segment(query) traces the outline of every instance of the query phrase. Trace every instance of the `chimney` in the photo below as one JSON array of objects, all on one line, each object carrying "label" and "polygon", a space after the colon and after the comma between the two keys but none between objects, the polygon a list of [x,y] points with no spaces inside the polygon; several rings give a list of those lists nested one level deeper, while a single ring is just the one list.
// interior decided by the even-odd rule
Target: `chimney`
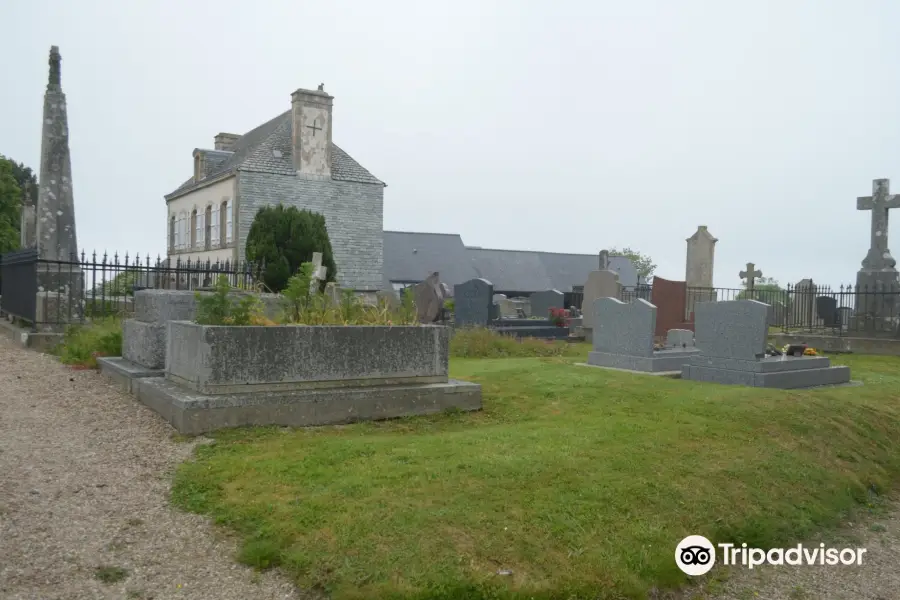
[{"label": "chimney", "polygon": [[226,151],[233,152],[236,141],[242,136],[236,134],[226,133],[223,132],[216,135],[214,139],[214,149],[220,151]]},{"label": "chimney", "polygon": [[332,108],[334,99],[323,90],[324,84],[320,84],[318,91],[299,89],[292,94],[292,153],[294,166],[298,173],[323,178],[330,178],[331,174]]}]

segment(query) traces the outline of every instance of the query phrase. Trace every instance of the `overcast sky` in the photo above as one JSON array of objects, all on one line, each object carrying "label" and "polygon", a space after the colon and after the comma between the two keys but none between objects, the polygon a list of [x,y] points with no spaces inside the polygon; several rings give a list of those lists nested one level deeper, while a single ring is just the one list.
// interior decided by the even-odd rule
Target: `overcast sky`
[{"label": "overcast sky", "polygon": [[[243,133],[289,108],[291,91],[324,83],[334,100],[334,141],[385,183],[385,229],[459,233],[467,245],[589,254],[611,246],[629,246],[652,256],[662,277],[684,279],[686,238],[702,223],[718,238],[714,284],[735,288],[747,260],[784,283],[811,276],[817,283],[852,283],[869,246],[870,213],[857,211],[855,197],[871,193],[872,178],[893,178],[900,193],[900,3],[871,1],[558,0],[554,2],[462,0],[441,4],[400,0],[307,2],[275,0],[197,2],[181,0],[90,1],[4,0],[0,51],[5,58],[0,106],[0,153],[39,169],[42,104],[50,45],[61,47],[63,88],[67,96],[79,245],[87,249],[165,253],[166,211],[163,197],[192,174],[192,149],[211,148],[217,132]],[[895,256],[900,254],[900,226],[891,238]]]}]

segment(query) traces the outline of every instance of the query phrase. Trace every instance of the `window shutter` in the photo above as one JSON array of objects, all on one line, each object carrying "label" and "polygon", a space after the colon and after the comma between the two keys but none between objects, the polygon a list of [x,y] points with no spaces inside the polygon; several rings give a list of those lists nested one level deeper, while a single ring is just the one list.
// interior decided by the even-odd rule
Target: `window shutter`
[{"label": "window shutter", "polygon": [[205,243],[205,210],[198,210],[198,227],[197,238],[198,246],[203,247]]},{"label": "window shutter", "polygon": [[219,222],[219,210],[218,205],[213,205],[211,213],[211,225],[210,223],[211,246],[218,246],[219,240],[218,230]]},{"label": "window shutter", "polygon": [[225,203],[226,217],[226,242],[229,243],[232,241],[233,235],[232,210],[232,204],[230,200]]}]

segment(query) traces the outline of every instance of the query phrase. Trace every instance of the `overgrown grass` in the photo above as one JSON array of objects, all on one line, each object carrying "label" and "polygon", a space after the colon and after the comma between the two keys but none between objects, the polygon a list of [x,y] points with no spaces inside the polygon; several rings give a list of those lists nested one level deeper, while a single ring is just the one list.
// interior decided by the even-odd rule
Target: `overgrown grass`
[{"label": "overgrown grass", "polygon": [[450,353],[452,357],[465,358],[546,357],[579,356],[586,354],[587,344],[573,344],[563,341],[538,339],[534,338],[518,338],[508,335],[504,335],[493,330],[481,327],[461,328],[454,331],[450,344]]},{"label": "overgrown grass", "polygon": [[281,565],[304,587],[324,589],[336,599],[376,598],[542,598],[646,598],[653,588],[673,588],[688,583],[674,563],[674,546],[689,533],[763,548],[783,546],[836,523],[892,485],[900,474],[900,358],[847,356],[834,361],[849,364],[866,386],[791,392],[705,384],[579,367],[570,359],[453,360],[451,375],[483,384],[484,411],[325,428],[235,430],[216,434],[217,444],[197,447],[197,460],[179,467],[172,500],[185,509],[211,515],[244,536],[240,559],[259,568]]},{"label": "overgrown grass", "polygon": [[122,327],[120,319],[113,317],[107,317],[100,319],[96,319],[85,325],[71,325],[67,329],[62,342],[55,350],[61,361],[66,364],[87,368],[97,368],[96,358],[104,356],[120,356],[122,349]]}]

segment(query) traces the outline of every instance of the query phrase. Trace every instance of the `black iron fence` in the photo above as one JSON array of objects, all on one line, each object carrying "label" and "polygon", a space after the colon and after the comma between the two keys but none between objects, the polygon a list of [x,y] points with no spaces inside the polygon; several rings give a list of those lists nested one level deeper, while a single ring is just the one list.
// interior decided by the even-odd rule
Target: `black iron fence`
[{"label": "black iron fence", "polygon": [[[817,333],[840,336],[857,336],[900,337],[900,284],[876,287],[844,285],[838,287],[790,285],[785,288],[763,286],[754,289],[713,287],[707,288],[687,287],[683,297],[685,321],[692,322],[696,303],[750,299],[769,304],[768,325],[786,332],[801,333]],[[620,300],[627,302],[640,298],[659,304],[670,301],[681,303],[681,298],[654,298],[652,284],[621,287]],[[583,311],[583,290],[566,293],[566,306],[575,306]]]},{"label": "black iron fence", "polygon": [[35,325],[59,325],[83,322],[90,318],[127,314],[133,311],[133,293],[141,289],[199,290],[212,287],[220,276],[225,276],[232,287],[239,289],[259,289],[261,267],[244,262],[220,262],[155,258],[113,254],[82,253],[68,261],[39,259],[36,249],[27,249],[0,255],[0,312],[23,320]]}]

